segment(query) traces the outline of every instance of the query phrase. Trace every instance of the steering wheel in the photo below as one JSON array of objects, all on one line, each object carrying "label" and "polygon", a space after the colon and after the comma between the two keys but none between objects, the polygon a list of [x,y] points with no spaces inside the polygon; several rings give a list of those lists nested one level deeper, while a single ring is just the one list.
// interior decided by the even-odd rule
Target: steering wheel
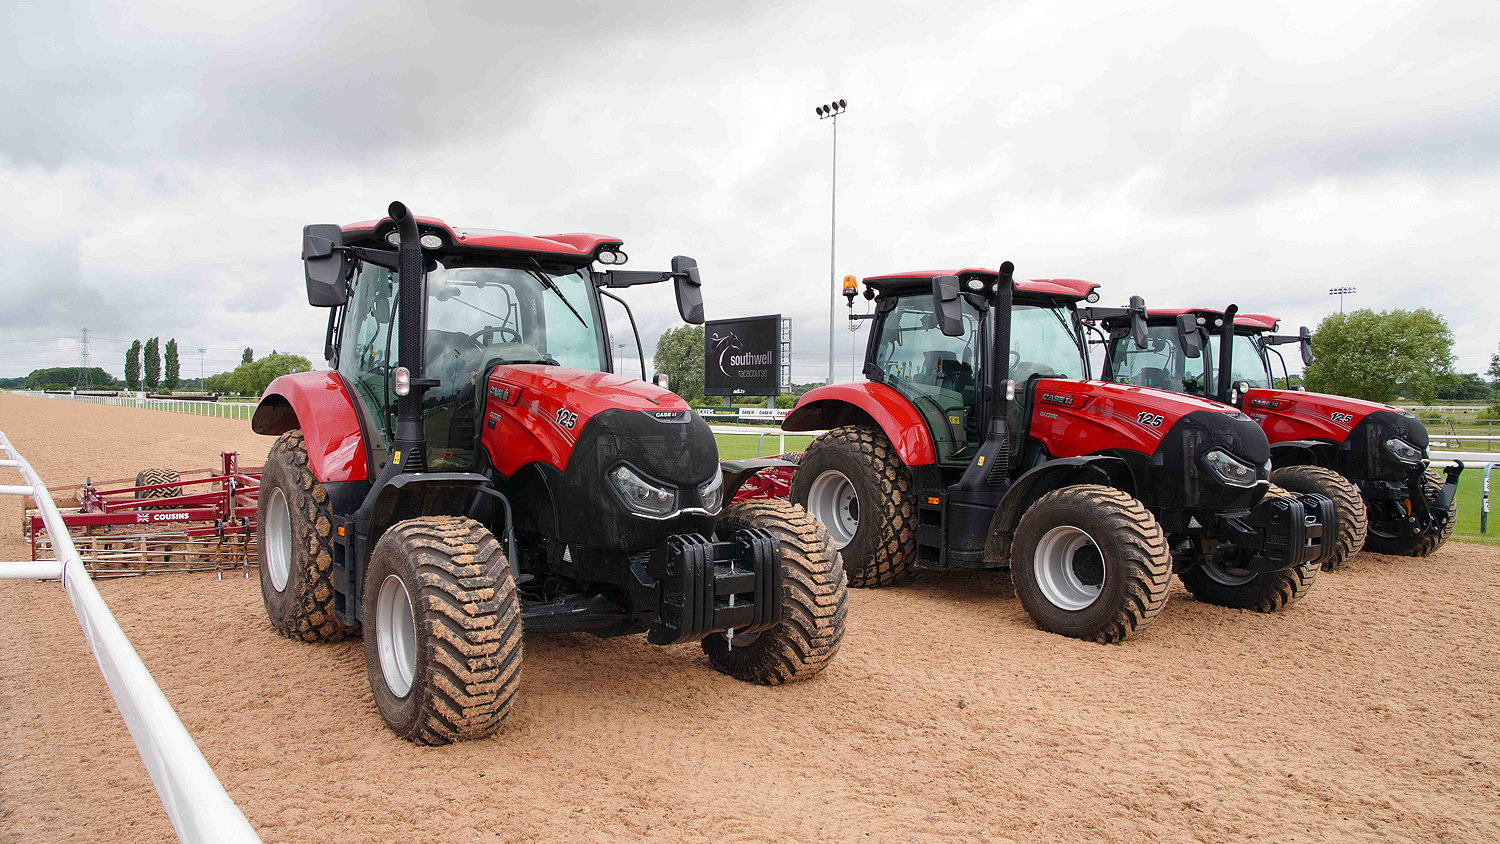
[{"label": "steering wheel", "polygon": [[490,346],[497,335],[502,342],[519,344],[523,342],[520,334],[514,328],[507,326],[488,326],[468,336],[468,341],[482,348]]}]

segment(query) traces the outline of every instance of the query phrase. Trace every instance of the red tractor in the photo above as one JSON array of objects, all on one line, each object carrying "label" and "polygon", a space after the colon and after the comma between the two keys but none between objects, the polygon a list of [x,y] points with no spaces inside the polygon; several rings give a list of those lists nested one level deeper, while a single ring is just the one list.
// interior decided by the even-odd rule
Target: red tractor
[{"label": "red tractor", "polygon": [[[1236,305],[1220,310],[1203,308],[1150,310],[1148,317],[1148,347],[1140,350],[1127,340],[1129,325],[1117,318],[1104,318],[1100,323],[1108,338],[1105,372],[1111,380],[1212,398],[1242,409],[1261,425],[1271,444],[1272,482],[1288,490],[1320,493],[1335,501],[1338,521],[1337,541],[1323,568],[1335,569],[1363,547],[1377,553],[1416,556],[1432,555],[1451,535],[1455,517],[1454,498],[1463,463],[1448,468],[1446,478],[1428,468],[1428,433],[1411,412],[1382,404],[1291,388],[1277,345],[1298,344],[1305,364],[1312,362],[1310,333],[1305,326],[1297,335],[1277,335],[1278,318],[1256,314],[1239,314]],[[1284,389],[1277,389],[1272,356],[1281,361]]]},{"label": "red tractor", "polygon": [[379,712],[393,732],[416,743],[441,744],[493,733],[510,710],[519,679],[523,632],[586,632],[608,637],[642,632],[657,646],[698,640],[714,668],[742,680],[771,685],[816,675],[833,656],[843,633],[847,581],[836,551],[818,522],[787,501],[725,503],[760,462],[719,463],[713,434],[680,397],[658,386],[615,374],[601,303],[613,289],[672,280],[683,320],[703,322],[699,269],[691,258],[674,257],[670,273],[596,269],[596,264],[623,264],[622,240],[592,234],[525,235],[452,227],[392,203],[387,218],[345,226],[306,226],[303,251],[309,304],[330,309],[324,353],[334,369],[288,375],[271,383],[252,418],[255,432],[278,437],[264,468],[257,512],[260,583],[270,624],[285,637],[314,642],[336,641],[363,632],[368,673]]},{"label": "red tractor", "polygon": [[[1000,268],[904,273],[865,278],[865,297],[875,300],[862,382],[825,386],[806,393],[782,426],[789,431],[828,429],[808,447],[792,480],[790,495],[826,524],[855,586],[895,583],[914,566],[934,569],[1010,567],[1019,599],[1040,628],[1099,642],[1118,642],[1152,621],[1163,607],[1173,569],[1200,601],[1270,612],[1289,606],[1311,586],[1325,551],[1322,541],[1332,503],[1318,495],[1268,494],[1269,448],[1265,435],[1249,417],[1216,401],[1091,380],[1079,305],[1098,300],[1095,283],[1066,279],[1014,281],[1009,261]],[[1135,297],[1128,309],[1090,309],[1129,320],[1145,341],[1145,306]]]}]

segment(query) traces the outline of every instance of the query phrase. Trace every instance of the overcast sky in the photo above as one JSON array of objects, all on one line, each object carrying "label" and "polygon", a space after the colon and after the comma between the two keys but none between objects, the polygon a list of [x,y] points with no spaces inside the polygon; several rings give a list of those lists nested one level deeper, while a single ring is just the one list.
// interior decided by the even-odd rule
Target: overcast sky
[{"label": "overcast sky", "polygon": [[[1016,262],[1019,277],[1078,277],[1100,282],[1106,305],[1140,292],[1152,306],[1237,304],[1311,326],[1338,306],[1328,287],[1357,286],[1346,307],[1435,308],[1455,331],[1460,370],[1482,371],[1500,339],[1495,243],[1500,185],[1500,11],[1480,2],[1103,3],[985,2],[509,2],[137,3],[10,0],[0,21],[0,377],[76,362],[78,329],[94,329],[96,362],[118,377],[130,338],[177,337],[185,373],[229,370],[245,345],[321,358],[324,312],[306,306],[298,254],[301,225],[377,218],[393,198],[454,224],[531,232],[592,231],[624,237],[633,269],[665,268],[674,253],[699,259],[710,319],[778,311],[794,319],[794,380],[822,379],[827,369],[831,125],[813,107],[842,96],[850,107],[838,123],[838,275]],[[676,318],[669,289],[628,291],[650,348]],[[839,376],[850,378],[850,340],[839,299]]]}]

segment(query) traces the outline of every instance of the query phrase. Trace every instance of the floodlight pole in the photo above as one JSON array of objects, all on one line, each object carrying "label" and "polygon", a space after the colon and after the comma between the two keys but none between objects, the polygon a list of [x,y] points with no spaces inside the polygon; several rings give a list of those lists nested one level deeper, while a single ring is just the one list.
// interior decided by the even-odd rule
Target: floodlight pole
[{"label": "floodlight pole", "polygon": [[1328,289],[1329,295],[1335,295],[1339,297],[1339,312],[1342,316],[1344,312],[1344,295],[1352,295],[1357,293],[1357,288],[1352,286],[1342,286]]},{"label": "floodlight pole", "polygon": [[833,122],[832,141],[833,145],[832,157],[830,244],[830,267],[829,286],[830,308],[828,366],[827,383],[831,385],[834,381],[835,359],[835,337],[837,333],[836,302],[838,291],[836,284],[836,202],[837,180],[837,116],[846,110],[847,100],[839,99],[827,105],[817,107],[816,111],[820,120],[831,117]]}]

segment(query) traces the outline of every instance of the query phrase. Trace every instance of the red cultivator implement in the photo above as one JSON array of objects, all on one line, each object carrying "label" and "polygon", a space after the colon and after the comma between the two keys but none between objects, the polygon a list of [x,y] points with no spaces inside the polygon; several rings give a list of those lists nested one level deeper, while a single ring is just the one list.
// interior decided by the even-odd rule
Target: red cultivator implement
[{"label": "red cultivator implement", "polygon": [[[101,576],[120,576],[169,571],[210,571],[250,564],[255,558],[255,518],[261,468],[240,469],[237,452],[222,452],[220,468],[180,472],[164,469],[145,469],[132,481],[87,482],[59,493],[58,505],[86,567]],[[22,529],[30,540],[33,559],[50,559],[55,553],[40,514],[27,510]]]}]

